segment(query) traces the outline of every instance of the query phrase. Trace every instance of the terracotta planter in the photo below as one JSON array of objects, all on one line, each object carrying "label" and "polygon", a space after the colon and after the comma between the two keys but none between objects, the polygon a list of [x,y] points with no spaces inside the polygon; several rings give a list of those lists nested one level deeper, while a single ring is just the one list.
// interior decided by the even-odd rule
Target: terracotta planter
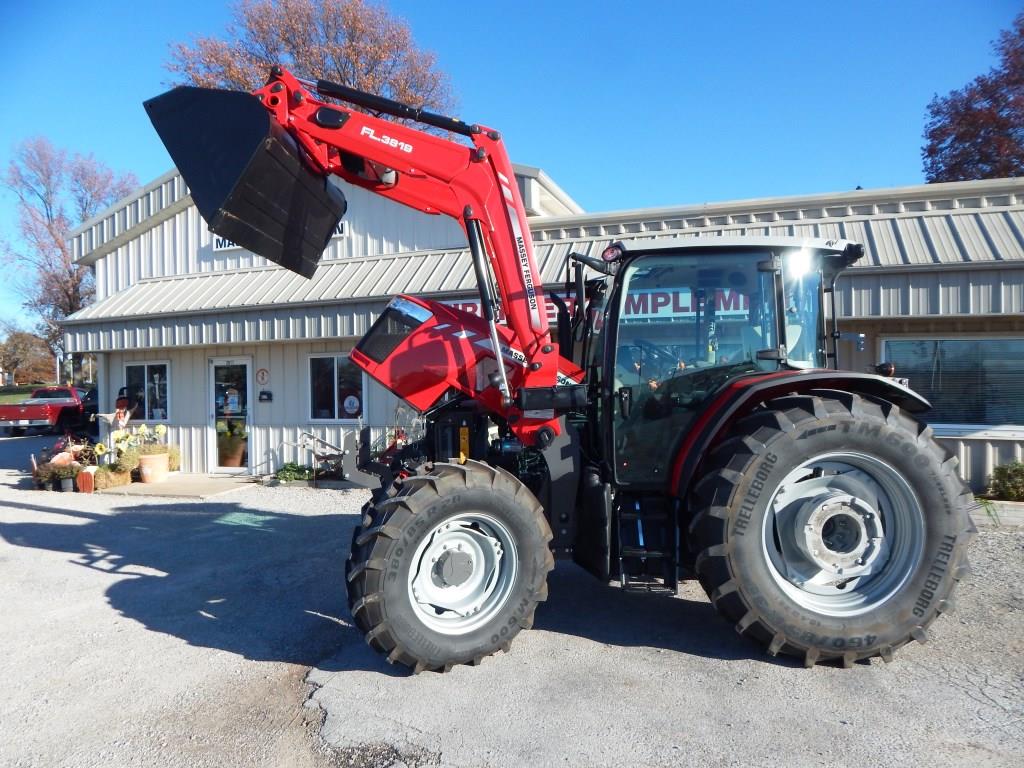
[{"label": "terracotta planter", "polygon": [[247,440],[244,438],[232,437],[224,437],[218,440],[218,465],[222,467],[241,467],[243,464],[244,457],[247,446]]},{"label": "terracotta planter", "polygon": [[166,453],[140,455],[139,472],[141,482],[146,483],[158,483],[163,482],[166,478],[168,473],[169,457],[170,456]]}]

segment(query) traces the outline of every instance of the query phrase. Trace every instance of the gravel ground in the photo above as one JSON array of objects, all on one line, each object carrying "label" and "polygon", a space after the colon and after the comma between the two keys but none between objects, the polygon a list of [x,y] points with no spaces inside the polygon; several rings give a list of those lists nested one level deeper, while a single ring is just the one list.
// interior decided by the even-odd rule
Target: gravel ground
[{"label": "gravel ground", "polygon": [[[343,555],[355,516],[333,514],[359,510],[364,492],[252,487],[203,502],[30,491],[9,469],[0,469],[0,681],[0,766],[252,766],[312,768],[337,764],[317,735],[322,713],[303,706],[311,688],[303,681],[309,667],[344,641]],[[52,438],[0,438],[0,468],[22,466],[27,450],[36,450]]]},{"label": "gravel ground", "polygon": [[550,602],[539,611],[535,629],[518,637],[510,653],[485,660],[481,667],[408,677],[388,667],[355,638],[309,675],[320,687],[311,699],[327,713],[322,736],[353,759],[352,765],[387,766],[396,758],[408,765],[499,766],[517,765],[898,766],[940,765],[1021,766],[1024,746],[1024,646],[1021,577],[1024,567],[1024,532],[983,530],[971,552],[977,575],[959,591],[960,611],[933,624],[930,643],[903,648],[891,665],[876,661],[846,670],[828,665],[806,670],[799,664],[766,657],[719,619],[696,583],[686,581],[677,598],[631,594],[600,584],[574,566],[560,563],[550,580]]},{"label": "gravel ground", "polygon": [[677,598],[631,594],[598,583],[572,565],[561,562],[551,578],[551,600],[538,611],[536,630],[519,635],[510,654],[488,658],[481,667],[411,677],[371,652],[350,625],[344,603],[343,556],[364,492],[251,487],[204,502],[29,492],[11,470],[40,438],[0,438],[0,658],[0,766],[305,766],[710,765],[918,765],[1020,766],[1024,737],[1024,620],[1021,612],[1024,531],[984,529],[971,550],[977,575],[958,591],[959,612],[936,623],[929,644],[906,647],[891,666],[876,661],[847,670],[820,666],[812,670],[764,656],[718,619],[695,583],[685,583]]}]

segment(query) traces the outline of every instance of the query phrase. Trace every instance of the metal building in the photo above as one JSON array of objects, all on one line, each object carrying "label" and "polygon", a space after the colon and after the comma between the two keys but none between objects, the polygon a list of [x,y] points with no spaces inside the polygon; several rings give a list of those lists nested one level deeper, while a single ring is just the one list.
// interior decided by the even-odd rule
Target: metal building
[{"label": "metal building", "polygon": [[[312,280],[291,274],[207,232],[180,177],[172,171],[76,230],[71,239],[79,262],[94,267],[97,301],[66,321],[67,351],[96,353],[100,361],[100,408],[107,409],[122,386],[141,393],[147,421],[166,423],[183,449],[183,469],[215,472],[221,464],[225,406],[246,410],[248,470],[263,473],[288,460],[304,461],[289,444],[305,429],[337,442],[344,430],[392,422],[396,399],[347,364],[346,353],[395,293],[421,294],[475,306],[472,267],[456,224],[409,210],[358,189],[346,187],[350,210]],[[561,285],[567,252],[599,253],[612,240],[731,235],[783,235],[848,239],[864,243],[868,255],[841,279],[836,296],[844,331],[863,334],[862,341],[841,344],[844,367],[862,369],[886,359],[935,405],[929,422],[960,458],[964,479],[981,488],[995,465],[1022,457],[1024,430],[1024,180],[981,181],[593,214],[587,214],[541,170],[517,166],[518,181],[531,218],[538,260],[546,285]]]}]

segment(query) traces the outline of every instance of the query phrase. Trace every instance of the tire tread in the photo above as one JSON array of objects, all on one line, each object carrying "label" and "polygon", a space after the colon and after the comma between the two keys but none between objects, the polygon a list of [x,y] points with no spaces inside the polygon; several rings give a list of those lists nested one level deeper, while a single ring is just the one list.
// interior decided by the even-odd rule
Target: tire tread
[{"label": "tire tread", "polygon": [[[952,611],[952,601],[948,594],[936,602],[931,614],[900,641],[861,651],[828,652],[786,636],[758,615],[735,580],[729,565],[728,523],[739,485],[747,470],[767,444],[780,433],[791,433],[805,423],[838,415],[859,420],[875,419],[908,433],[922,446],[926,445],[945,470],[955,473],[958,463],[956,458],[934,440],[932,429],[905,414],[896,406],[885,401],[848,392],[812,391],[806,394],[787,395],[769,401],[737,422],[729,436],[714,448],[705,462],[704,477],[693,487],[691,504],[697,511],[690,525],[690,546],[696,553],[695,570],[714,607],[735,626],[737,632],[758,642],[772,655],[780,652],[801,657],[808,668],[823,661],[836,660],[846,667],[876,655],[890,662],[895,651],[911,641],[927,642],[926,629],[939,613]],[[965,529],[958,538],[951,569],[954,584],[970,573],[965,547],[974,533],[974,525],[965,513]],[[951,474],[959,484],[958,504],[974,497],[958,475]]]},{"label": "tire tread", "polygon": [[517,499],[532,518],[543,540],[548,543],[553,537],[542,506],[522,482],[506,471],[474,460],[464,462],[438,462],[421,466],[415,474],[395,481],[364,506],[362,521],[353,532],[350,554],[346,564],[349,609],[355,623],[373,649],[385,655],[388,663],[409,666],[415,674],[429,670],[448,672],[458,664],[478,665],[484,657],[509,648],[512,639],[520,630],[532,627],[536,604],[547,599],[547,574],[555,567],[551,549],[545,548],[541,568],[541,583],[530,591],[532,604],[527,613],[517,619],[509,636],[488,653],[478,654],[463,662],[434,663],[419,657],[403,646],[381,611],[386,552],[414,517],[446,494],[465,488],[487,489]]}]

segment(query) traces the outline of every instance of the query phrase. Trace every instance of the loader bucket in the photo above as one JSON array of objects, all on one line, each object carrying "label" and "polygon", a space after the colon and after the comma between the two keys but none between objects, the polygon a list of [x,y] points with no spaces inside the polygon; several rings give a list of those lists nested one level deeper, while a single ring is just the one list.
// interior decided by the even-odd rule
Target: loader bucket
[{"label": "loader bucket", "polygon": [[181,86],[145,102],[147,113],[188,187],[199,211],[212,232],[307,278],[312,276],[319,260],[347,206],[343,192],[305,163],[294,140],[273,118],[255,96],[244,92]]}]

